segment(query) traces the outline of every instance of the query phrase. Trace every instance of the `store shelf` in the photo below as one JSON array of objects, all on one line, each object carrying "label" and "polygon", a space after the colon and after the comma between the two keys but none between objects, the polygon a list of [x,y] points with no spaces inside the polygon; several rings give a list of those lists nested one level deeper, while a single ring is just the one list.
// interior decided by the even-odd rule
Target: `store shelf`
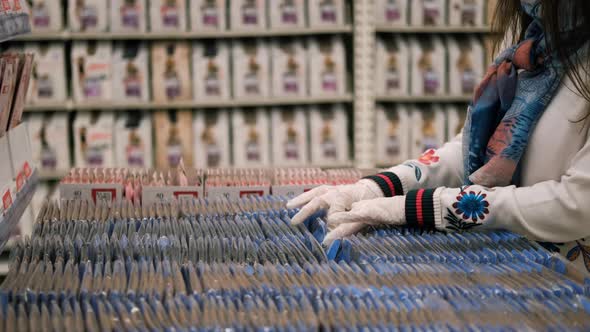
[{"label": "store shelf", "polygon": [[464,27],[442,26],[438,27],[426,26],[419,27],[415,26],[394,26],[380,25],[375,28],[375,32],[382,33],[393,33],[416,34],[482,34],[486,34],[491,33],[491,27],[487,26],[477,27]]},{"label": "store shelf", "polygon": [[107,102],[85,103],[75,103],[71,101],[56,104],[28,105],[24,108],[28,112],[61,111],[105,110],[151,110],[170,109],[213,108],[226,108],[263,106],[296,105],[308,105],[319,104],[342,103],[349,103],[353,100],[352,95],[348,94],[343,96],[327,97],[315,97],[275,98],[271,97],[267,98],[251,98],[236,100],[208,101],[188,101],[184,102],[150,103],[129,103]]},{"label": "store shelf", "polygon": [[210,31],[188,32],[184,31],[172,32],[121,33],[111,32],[100,32],[96,33],[88,32],[71,32],[67,31],[50,33],[34,33],[29,35],[16,38],[16,40],[23,41],[53,41],[84,40],[170,40],[199,39],[241,38],[264,37],[294,36],[307,35],[330,34],[343,34],[352,33],[353,29],[349,24],[344,26],[313,28],[277,29],[234,31]]},{"label": "store shelf", "polygon": [[65,177],[68,173],[67,169],[62,171],[38,171],[39,175],[38,177],[40,181],[58,181]]},{"label": "store shelf", "polygon": [[375,98],[377,102],[394,103],[468,103],[472,100],[473,96],[471,95],[455,96],[442,95],[438,96],[378,96]]},{"label": "store shelf", "polygon": [[14,228],[19,222],[26,209],[29,205],[34,195],[38,181],[38,175],[35,170],[24,185],[20,192],[19,191],[13,199],[12,204],[2,217],[0,215],[0,252],[1,252],[13,231]]}]

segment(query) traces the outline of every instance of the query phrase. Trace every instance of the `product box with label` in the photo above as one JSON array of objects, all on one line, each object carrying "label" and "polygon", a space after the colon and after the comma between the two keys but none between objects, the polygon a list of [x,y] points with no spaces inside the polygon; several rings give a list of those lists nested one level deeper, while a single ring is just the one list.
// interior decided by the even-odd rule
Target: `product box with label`
[{"label": "product box with label", "polygon": [[18,69],[20,65],[20,57],[10,54],[3,54],[0,60],[0,62],[2,73],[2,81],[0,87],[0,137],[5,135],[9,126],[11,114],[17,83],[18,73]]},{"label": "product box with label", "polygon": [[390,36],[377,39],[377,47],[375,73],[375,90],[378,95],[394,95],[405,96],[409,93],[410,75],[410,50],[406,39],[400,36],[393,37]]},{"label": "product box with label", "polygon": [[411,2],[412,6],[410,10],[411,12],[411,25],[416,26],[442,26],[446,24],[446,18],[447,0],[412,0]]},{"label": "product box with label", "polygon": [[13,97],[10,117],[7,128],[10,129],[14,128],[20,124],[23,116],[27,93],[29,89],[34,61],[34,54],[18,54],[19,64],[16,74],[17,74],[14,93]]},{"label": "product box with label", "polygon": [[462,106],[452,105],[448,105],[446,109],[447,121],[447,133],[446,137],[448,142],[458,135],[462,133],[464,125],[466,120],[467,112],[467,106],[461,105]]},{"label": "product box with label", "polygon": [[234,163],[236,167],[261,167],[270,165],[270,161],[269,114],[263,109],[247,109],[243,110],[236,110],[232,111],[233,145],[233,153]]},{"label": "product box with label", "polygon": [[108,31],[108,18],[109,20],[108,4],[108,0],[68,0],[68,25],[70,30],[77,32],[103,32]]},{"label": "product box with label", "polygon": [[111,99],[113,87],[112,82],[112,66],[111,55],[112,51],[110,42],[75,42],[72,48],[72,72],[73,78],[72,87],[74,100],[78,102],[103,102]]},{"label": "product box with label", "polygon": [[335,105],[325,105],[315,106],[310,113],[311,160],[313,165],[330,166],[341,166],[349,162],[349,147],[347,115],[344,106],[339,104]]},{"label": "product box with label", "polygon": [[378,105],[376,115],[376,160],[379,165],[386,166],[391,166],[402,163],[410,158],[411,132],[410,115],[406,106],[401,103],[396,105]]},{"label": "product box with label", "polygon": [[308,151],[307,140],[308,134],[307,130],[306,111],[300,107],[292,108],[278,107],[271,110],[272,136],[272,147],[273,165],[293,167],[294,166],[303,166],[307,164],[308,160]]},{"label": "product box with label", "polygon": [[113,182],[111,183],[92,183],[88,184],[80,183],[65,183],[61,182],[59,186],[60,199],[65,200],[81,200],[92,201],[95,205],[100,202],[109,204],[121,202],[123,198],[124,188],[122,184]]},{"label": "product box with label", "polygon": [[213,40],[205,40],[193,43],[192,64],[193,73],[192,76],[194,89],[193,93],[195,100],[226,100],[230,98],[231,75],[230,74],[230,50],[228,42]]},{"label": "product box with label", "polygon": [[269,91],[270,67],[269,48],[266,43],[259,39],[246,39],[232,44],[233,76],[233,90],[235,98],[267,97],[270,95]]},{"label": "product box with label", "polygon": [[375,0],[375,17],[376,23],[380,25],[393,26],[406,26],[408,23],[408,17],[410,0]]},{"label": "product box with label", "polygon": [[191,82],[190,59],[190,53],[189,44],[185,42],[159,42],[152,44],[151,50],[152,72],[152,90],[155,102],[164,103],[170,101],[187,101],[191,100],[192,87]]},{"label": "product box with label", "polygon": [[70,162],[69,141],[70,143],[69,130],[68,114],[56,112],[49,114],[40,114],[34,113],[27,117],[32,154],[33,161],[37,168],[43,171],[65,171],[69,170],[71,166]]},{"label": "product box with label", "polygon": [[31,16],[30,14],[31,27],[33,32],[57,32],[62,30],[63,26],[62,9],[62,1],[48,0],[30,0],[30,8]]},{"label": "product box with label", "polygon": [[335,36],[324,36],[315,38],[311,41],[308,54],[309,58],[309,82],[310,95],[315,96],[325,96],[344,95],[346,92],[347,79],[346,74],[346,62],[344,46],[342,38]]},{"label": "product box with label", "polygon": [[111,167],[115,166],[114,159],[114,117],[113,113],[107,112],[77,112],[73,127],[75,155],[75,165],[78,167]]},{"label": "product box with label", "polygon": [[430,106],[415,106],[412,110],[411,121],[412,127],[412,131],[411,135],[412,139],[411,154],[411,158],[417,158],[423,153],[432,149],[438,149],[445,143],[446,133],[445,113],[441,107],[437,104]]},{"label": "product box with label", "polygon": [[32,155],[30,140],[28,130],[28,126],[26,123],[22,123],[8,131],[8,137],[10,153],[10,160],[12,163],[12,176],[15,181],[15,186],[14,193],[20,192],[23,188],[28,179],[32,176],[35,166]]},{"label": "product box with label", "polygon": [[149,168],[153,167],[152,135],[152,123],[150,113],[142,113],[133,111],[126,114],[122,114],[116,118],[115,129],[115,153],[116,165],[119,167],[134,168]]},{"label": "product box with label", "polygon": [[190,0],[190,23],[192,31],[223,31],[227,29],[226,14],[226,8],[228,0]]},{"label": "product box with label", "polygon": [[187,31],[187,4],[186,0],[150,0],[150,30],[154,32]]},{"label": "product box with label", "polygon": [[[183,172],[184,179],[181,181],[178,171],[171,171],[167,173],[173,177],[167,180],[168,184],[165,186],[157,186],[145,185],[142,189],[142,204],[145,206],[149,206],[154,204],[170,202],[174,200],[180,201],[198,199],[204,197],[204,190],[202,182],[202,172],[199,170],[190,169]],[[148,177],[151,178],[153,174],[149,174]],[[186,183],[180,183],[186,181]]]},{"label": "product box with label", "polygon": [[483,26],[484,24],[485,7],[484,0],[449,0],[449,26]]},{"label": "product box with label", "polygon": [[65,102],[66,98],[66,70],[64,61],[65,57],[64,45],[60,43],[40,43],[36,44],[28,44],[25,52],[34,54],[35,58],[28,96],[28,103],[32,104]]},{"label": "product box with label", "polygon": [[230,29],[235,31],[250,30],[263,30],[267,27],[266,6],[266,0],[230,0]]},{"label": "product box with label", "polygon": [[110,27],[112,32],[147,32],[147,0],[110,0]]},{"label": "product box with label", "polygon": [[448,38],[447,40],[449,63],[449,91],[450,95],[472,95],[477,85],[484,76],[484,48],[482,42],[478,39],[474,37],[460,37],[455,38]]},{"label": "product box with label", "polygon": [[313,1],[308,1],[308,10],[309,26],[312,27],[341,26],[345,24],[345,0],[315,0]]},{"label": "product box with label", "polygon": [[443,95],[446,91],[447,74],[446,65],[447,53],[444,45],[442,41],[439,37],[422,37],[419,39],[411,39],[410,43],[411,61],[411,94],[416,96],[431,95]]},{"label": "product box with label", "polygon": [[305,97],[307,94],[307,71],[306,50],[302,39],[277,39],[272,41],[271,48],[272,84],[271,92],[274,97]]},{"label": "product box with label", "polygon": [[228,111],[222,110],[206,110],[204,111],[197,111],[194,115],[193,129],[194,141],[194,165],[198,168],[207,168],[230,167],[230,141],[229,118]]},{"label": "product box with label", "polygon": [[156,149],[156,169],[164,169],[175,168],[179,166],[181,159],[187,167],[192,167],[192,144],[193,140],[192,127],[192,115],[191,111],[179,110],[171,110],[169,111],[161,111],[155,112],[153,117]]},{"label": "product box with label", "polygon": [[146,103],[150,101],[149,76],[148,68],[149,68],[148,52],[147,45],[141,42],[127,42],[117,42],[114,44],[112,61],[113,71],[113,100],[121,102],[142,102]]},{"label": "product box with label", "polygon": [[306,0],[267,0],[267,4],[269,12],[269,24],[271,29],[305,28],[305,18],[305,10]]}]

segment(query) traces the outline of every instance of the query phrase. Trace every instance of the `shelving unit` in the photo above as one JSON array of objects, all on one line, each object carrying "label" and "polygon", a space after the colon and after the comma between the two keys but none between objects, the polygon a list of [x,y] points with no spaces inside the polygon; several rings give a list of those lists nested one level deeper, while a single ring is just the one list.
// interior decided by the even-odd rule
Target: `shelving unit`
[{"label": "shelving unit", "polygon": [[98,40],[188,40],[208,39],[237,38],[275,37],[332,34],[348,34],[353,32],[351,24],[337,27],[313,28],[280,29],[268,30],[234,31],[229,30],[225,31],[173,32],[160,33],[158,32],[134,33],[101,32],[95,33],[66,31],[53,33],[35,33],[17,38],[14,40],[23,41],[53,41]]},{"label": "shelving unit", "polygon": [[375,99],[376,102],[393,103],[467,103],[472,100],[472,96],[470,95],[453,96],[447,95],[448,96],[443,95],[439,96],[377,96]]},{"label": "shelving unit", "polygon": [[292,105],[307,105],[333,103],[349,103],[353,101],[353,97],[350,93],[344,96],[326,97],[284,98],[254,98],[235,100],[211,101],[175,101],[167,103],[120,103],[116,102],[88,103],[77,103],[71,100],[64,103],[35,105],[26,105],[26,112],[58,111],[81,111],[104,110],[150,110],[173,109],[215,108],[231,108],[242,107]]},{"label": "shelving unit", "polygon": [[385,33],[408,34],[487,34],[491,32],[491,27],[487,26],[475,27],[461,27],[449,26],[433,27],[395,26],[380,25],[375,28],[376,33]]}]

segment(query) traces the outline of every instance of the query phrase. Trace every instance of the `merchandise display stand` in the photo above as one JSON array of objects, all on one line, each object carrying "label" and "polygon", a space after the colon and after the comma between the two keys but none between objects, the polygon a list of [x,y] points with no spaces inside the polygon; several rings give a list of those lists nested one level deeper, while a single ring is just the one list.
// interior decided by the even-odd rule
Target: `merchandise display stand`
[{"label": "merchandise display stand", "polygon": [[[22,109],[17,93],[24,96],[28,87],[27,69],[26,65],[20,63],[22,72],[15,69],[15,73],[22,75],[12,82],[20,82],[17,87],[15,83],[11,86],[2,81],[3,87],[12,90],[12,104],[8,103],[3,105],[2,113],[4,120],[2,131],[0,136],[0,254],[17,226],[22,216],[29,205],[35,192],[38,180],[38,175],[36,171],[36,166],[33,162],[28,131],[26,123],[21,123]],[[0,16],[0,40],[4,42],[24,34],[30,33],[31,29],[29,22],[29,12],[26,2],[16,1],[3,1]],[[0,273],[4,271],[4,268],[0,268]],[[8,80],[6,75],[3,80]]]}]

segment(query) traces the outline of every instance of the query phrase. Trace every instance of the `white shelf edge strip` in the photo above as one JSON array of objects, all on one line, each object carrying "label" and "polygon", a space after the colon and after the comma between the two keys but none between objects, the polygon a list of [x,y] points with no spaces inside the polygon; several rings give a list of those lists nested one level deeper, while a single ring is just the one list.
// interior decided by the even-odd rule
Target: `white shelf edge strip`
[{"label": "white shelf edge strip", "polygon": [[291,36],[303,35],[326,34],[352,33],[353,30],[351,25],[316,28],[271,29],[259,30],[233,31],[229,30],[223,31],[207,31],[191,32],[187,31],[169,32],[142,32],[138,33],[110,32],[72,32],[68,31],[49,33],[33,33],[28,35],[15,38],[15,40],[24,41],[55,40],[87,40],[91,39],[96,40],[124,40],[128,39],[147,40],[178,39],[188,39],[231,38],[256,37]]},{"label": "white shelf edge strip", "polygon": [[410,103],[435,103],[470,102],[474,96],[470,95],[452,96],[445,95],[438,96],[378,96],[375,98],[376,102],[387,102]]},{"label": "white shelf edge strip", "polygon": [[287,98],[263,98],[232,100],[216,101],[189,101],[162,103],[121,103],[115,102],[75,103],[71,101],[63,103],[52,103],[33,105],[28,105],[24,108],[27,112],[44,111],[54,111],[58,110],[65,111],[88,110],[146,110],[196,108],[225,108],[248,107],[264,106],[287,105],[304,105],[334,103],[348,103],[353,100],[352,95],[348,94],[343,96],[325,97]]},{"label": "white shelf edge strip", "polygon": [[476,33],[480,34],[485,33],[491,33],[491,27],[487,26],[475,27],[447,26],[437,26],[439,27],[431,26],[418,27],[408,26],[396,26],[378,25],[375,30],[379,33],[444,33]]}]

